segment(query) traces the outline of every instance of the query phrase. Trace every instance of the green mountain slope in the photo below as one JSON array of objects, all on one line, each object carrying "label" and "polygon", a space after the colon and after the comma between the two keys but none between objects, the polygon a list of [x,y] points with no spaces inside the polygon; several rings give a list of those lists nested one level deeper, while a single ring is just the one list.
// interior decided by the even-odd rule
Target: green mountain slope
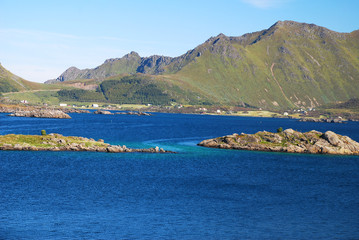
[{"label": "green mountain slope", "polygon": [[176,58],[157,56],[142,58],[136,53],[132,52],[122,58],[106,60],[104,64],[96,68],[81,70],[72,68],[64,72],[56,81],[64,81],[76,79],[103,79],[107,77],[125,73],[129,74],[142,73],[157,75],[162,82],[168,85],[175,86],[182,91],[194,93],[198,98],[209,99],[214,103],[233,105],[242,105],[246,104],[268,109],[276,109],[314,107],[327,103],[338,101],[344,101],[354,97],[359,97],[359,93],[356,89],[359,83],[359,30],[351,33],[338,33],[313,24],[299,23],[291,21],[279,21],[266,30],[247,34],[239,37],[229,37],[222,34],[211,38],[194,49]]},{"label": "green mountain slope", "polygon": [[[173,102],[182,103],[197,104],[201,105],[211,103],[211,101],[205,98],[198,96],[198,93],[184,90],[170,83],[158,76],[139,74],[127,76],[121,75],[110,77],[99,83],[97,88],[91,91],[82,89],[64,89],[58,92],[59,99],[62,101],[98,102],[103,102],[123,104],[146,104],[169,105]],[[72,84],[76,84],[76,81],[68,81]]]},{"label": "green mountain slope", "polygon": [[242,101],[255,106],[271,109],[293,107],[314,107],[324,103],[358,97],[359,93],[355,87],[359,82],[359,38],[356,32],[350,34],[337,33],[324,28],[313,25],[285,21],[277,23],[267,30],[238,37],[228,37],[220,35],[195,48],[192,55],[198,56],[174,74],[177,78],[185,81],[189,87],[215,99],[220,103],[235,104]]},{"label": "green mountain slope", "polygon": [[36,89],[38,88],[42,85],[37,83],[27,81],[15,75],[9,71],[7,70],[0,64],[0,93],[12,92],[16,92],[25,90]]}]

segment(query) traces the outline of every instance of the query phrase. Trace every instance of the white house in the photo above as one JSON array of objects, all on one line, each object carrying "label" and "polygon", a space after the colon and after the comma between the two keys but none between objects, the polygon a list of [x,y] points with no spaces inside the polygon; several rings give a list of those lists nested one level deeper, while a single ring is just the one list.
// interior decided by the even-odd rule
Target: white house
[{"label": "white house", "polygon": [[60,103],[60,105],[59,103],[60,107],[67,107],[67,104],[65,103]]},{"label": "white house", "polygon": [[93,105],[91,106],[96,108],[100,106],[97,104],[91,104]]}]

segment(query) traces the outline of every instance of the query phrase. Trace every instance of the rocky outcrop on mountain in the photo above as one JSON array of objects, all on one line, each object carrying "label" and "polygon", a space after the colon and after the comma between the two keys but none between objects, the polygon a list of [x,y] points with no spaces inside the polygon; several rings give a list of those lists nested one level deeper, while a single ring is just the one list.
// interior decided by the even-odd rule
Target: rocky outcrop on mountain
[{"label": "rocky outcrop on mountain", "polygon": [[173,59],[174,58],[169,57],[154,55],[146,58],[142,58],[140,64],[136,70],[137,73],[152,74],[157,75],[155,74],[159,74],[165,72],[165,67],[171,63]]},{"label": "rocky outcrop on mountain", "polygon": [[35,109],[31,110],[21,110],[15,111],[8,116],[21,117],[25,117],[44,118],[53,118],[70,119],[71,117],[67,114],[60,110],[39,109],[38,109]]},{"label": "rocky outcrop on mountain", "polygon": [[303,133],[291,129],[287,129],[282,132],[274,133],[263,131],[252,134],[247,134],[243,133],[230,135],[202,141],[197,145],[206,147],[243,150],[264,151],[278,152],[299,153],[322,154],[354,155],[359,155],[359,143],[346,136],[343,136],[330,131],[324,133],[314,130]]},{"label": "rocky outcrop on mountain", "polygon": [[0,136],[0,150],[32,151],[84,151],[97,152],[120,153],[134,152],[149,153],[173,153],[175,152],[165,150],[157,146],[154,148],[149,148],[139,149],[129,148],[124,145],[123,146],[117,145],[113,145],[106,143],[101,139],[97,141],[90,139],[82,137],[64,136],[60,134],[38,135],[20,135],[10,134]]}]

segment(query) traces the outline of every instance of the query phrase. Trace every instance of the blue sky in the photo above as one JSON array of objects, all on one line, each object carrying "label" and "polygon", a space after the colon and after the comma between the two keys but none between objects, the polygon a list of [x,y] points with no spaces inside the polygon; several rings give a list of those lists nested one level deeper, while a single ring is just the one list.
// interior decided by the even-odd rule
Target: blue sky
[{"label": "blue sky", "polygon": [[220,33],[231,36],[239,36],[249,32],[257,31],[268,28],[278,20],[292,20],[300,22],[313,23],[340,32],[349,32],[359,29],[359,1],[355,0],[225,0],[218,1],[212,0],[101,0],[51,0],[21,0],[0,0],[0,63],[10,71],[28,80],[40,82],[57,77],[69,67],[74,66],[81,68],[93,68],[103,63],[106,59],[120,57],[131,51],[136,51],[142,56],[148,56],[156,54],[175,57],[180,55],[202,43],[209,38]]}]

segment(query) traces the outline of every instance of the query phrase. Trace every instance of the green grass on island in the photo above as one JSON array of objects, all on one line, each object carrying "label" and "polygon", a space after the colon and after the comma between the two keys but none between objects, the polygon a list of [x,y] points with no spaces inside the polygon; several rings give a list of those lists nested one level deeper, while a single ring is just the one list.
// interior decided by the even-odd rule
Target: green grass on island
[{"label": "green grass on island", "polygon": [[81,137],[67,136],[63,136],[59,134],[39,135],[31,135],[11,134],[8,135],[0,135],[0,147],[6,145],[10,145],[14,147],[16,145],[20,145],[25,147],[29,147],[31,146],[39,148],[47,148],[60,147],[73,144],[80,145],[82,144],[85,147],[105,147],[109,145],[100,141],[94,141],[96,140]]}]

